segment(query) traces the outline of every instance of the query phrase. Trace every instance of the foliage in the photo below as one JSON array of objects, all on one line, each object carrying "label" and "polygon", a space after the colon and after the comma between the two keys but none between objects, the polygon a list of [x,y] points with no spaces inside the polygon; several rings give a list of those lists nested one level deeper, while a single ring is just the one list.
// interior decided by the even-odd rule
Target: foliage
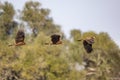
[{"label": "foliage", "polygon": [[[9,47],[8,44],[14,42],[15,33],[15,28],[12,29],[12,34],[10,35],[14,36],[10,38],[7,34],[3,35],[2,33],[7,31],[5,31],[8,26],[5,26],[1,21],[0,26],[0,76],[0,80],[108,80],[116,78],[119,78],[120,68],[119,69],[120,63],[120,50],[118,47],[110,37],[107,33],[103,32],[97,33],[92,31],[84,32],[81,31],[76,29],[71,30],[71,38],[66,40],[65,36],[62,38],[63,44],[57,45],[45,45],[45,43],[51,43],[50,35],[57,32],[59,33],[65,34],[60,30],[60,26],[55,24],[53,20],[48,16],[50,13],[48,9],[41,8],[41,4],[37,2],[29,1],[30,2],[26,2],[25,6],[21,14],[22,21],[27,23],[30,27],[30,29],[32,29],[36,28],[40,32],[36,33],[37,36],[35,37],[30,34],[26,33],[26,37],[25,39],[26,45],[22,46],[13,46]],[[1,5],[6,6],[6,7],[2,8],[5,12],[4,14],[0,16],[0,19],[4,18],[5,19],[8,15],[8,19],[2,21],[5,23],[9,24],[14,21],[13,20],[13,16],[15,15],[14,10],[14,9],[11,4],[7,2],[7,3]],[[77,40],[86,38],[88,36],[95,36],[95,42],[93,45],[93,52],[89,54],[85,51],[83,46],[82,39],[79,43]],[[90,64],[89,67],[95,69],[95,72],[92,72],[92,74],[88,75],[89,71],[89,68],[86,68],[84,63],[85,63],[84,59],[88,59],[94,61],[94,64]],[[7,12],[8,10],[10,13],[10,17]],[[1,38],[6,36],[6,39]],[[23,23],[23,27],[25,28],[25,26]],[[17,25],[21,25],[17,23],[16,21]],[[10,26],[8,27],[12,27],[14,26]]]},{"label": "foliage", "polygon": [[29,1],[28,3],[27,1],[22,12],[21,18],[22,20],[27,22],[28,24],[32,29],[33,35],[36,36],[37,36],[38,33],[42,31],[47,34],[56,33],[54,32],[59,32],[60,28],[59,25],[54,24],[52,18],[49,17],[50,10],[49,9],[41,8],[41,4],[38,2]]},{"label": "foliage", "polygon": [[13,5],[11,3],[5,2],[3,5],[2,3],[0,9],[3,10],[3,14],[0,15],[0,33],[1,31],[0,36],[2,36],[2,39],[6,39],[5,36],[11,35],[17,26],[19,24],[17,22],[13,20],[15,13],[15,11]]}]

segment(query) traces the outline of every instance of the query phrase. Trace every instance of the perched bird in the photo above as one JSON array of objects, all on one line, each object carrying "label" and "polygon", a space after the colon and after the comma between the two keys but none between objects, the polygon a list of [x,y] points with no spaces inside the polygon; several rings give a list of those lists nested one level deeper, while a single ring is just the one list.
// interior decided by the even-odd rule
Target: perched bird
[{"label": "perched bird", "polygon": [[[55,45],[62,44],[61,37],[59,34],[54,34],[50,36],[51,40],[52,43],[50,43],[51,45]],[[48,45],[49,43],[45,43]]]},{"label": "perched bird", "polygon": [[[95,37],[87,37],[87,38],[83,40],[83,45],[85,50],[86,50],[87,53],[91,53],[93,50],[92,45],[94,42]],[[77,41],[82,41],[82,40],[83,39],[79,40]]]},{"label": "perched bird", "polygon": [[8,46],[18,46],[25,45],[24,38],[25,40],[25,34],[23,30],[18,30],[17,34],[15,38],[15,44],[11,45]]},{"label": "perched bird", "polygon": [[52,44],[62,44],[61,37],[61,36],[57,34],[53,34],[52,36],[51,34],[51,38]]},{"label": "perched bird", "polygon": [[16,46],[23,45],[25,45],[24,38],[25,40],[25,34],[23,30],[18,30],[15,40]]}]

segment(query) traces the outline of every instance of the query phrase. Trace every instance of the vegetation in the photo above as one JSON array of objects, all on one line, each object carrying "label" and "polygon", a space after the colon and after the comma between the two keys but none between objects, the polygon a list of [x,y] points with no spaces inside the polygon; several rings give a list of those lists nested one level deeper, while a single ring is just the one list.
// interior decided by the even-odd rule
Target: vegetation
[{"label": "vegetation", "polygon": [[[37,2],[30,1],[25,4],[23,11],[19,11],[19,20],[23,21],[21,23],[14,21],[14,17],[16,16],[14,8],[12,4],[8,2],[2,3],[0,5],[0,9],[3,10],[3,14],[0,15],[0,80],[110,80],[118,78],[120,78],[120,67],[119,69],[120,63],[120,50],[119,48],[106,32],[102,32],[98,33],[98,34],[92,31],[84,32],[75,29],[71,31],[71,35],[70,39],[66,39],[64,35],[64,32],[61,31],[60,26],[54,23],[53,19],[50,16],[49,18],[50,10],[41,7],[41,3]],[[25,29],[25,31],[29,29],[32,29],[31,33],[27,33],[26,31],[26,37],[25,39],[26,45],[20,46],[13,46],[9,47],[8,45],[12,43],[14,43],[15,36],[17,31],[21,27]],[[96,37],[95,42],[93,45],[93,52],[89,54],[86,53],[83,46],[82,41],[78,42],[77,39],[83,39],[87,37],[88,36],[94,36]],[[63,44],[57,45],[45,45],[46,42],[50,42],[50,35],[54,33],[59,33],[63,35]],[[95,63],[88,66],[95,69],[95,71],[88,75],[89,72],[87,68],[85,68],[84,61],[84,59],[88,59],[94,61]]]}]

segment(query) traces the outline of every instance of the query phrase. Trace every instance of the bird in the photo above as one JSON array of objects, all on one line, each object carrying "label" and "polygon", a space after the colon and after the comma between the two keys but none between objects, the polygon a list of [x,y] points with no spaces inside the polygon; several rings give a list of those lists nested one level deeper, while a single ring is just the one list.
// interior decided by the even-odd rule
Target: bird
[{"label": "bird", "polygon": [[15,44],[9,45],[10,46],[19,46],[27,44],[24,42],[25,36],[25,34],[23,30],[21,29],[19,30],[18,31],[15,38]]},{"label": "bird", "polygon": [[[62,36],[58,34],[54,34],[50,36],[51,39],[51,43],[49,44],[54,45],[62,44],[61,37]],[[45,43],[47,45],[50,43]]]},{"label": "bird", "polygon": [[87,37],[86,39],[81,39],[77,41],[82,41],[83,40],[83,44],[84,48],[87,53],[91,53],[93,50],[92,45],[94,42],[95,37]]},{"label": "bird", "polygon": [[61,37],[61,36],[57,34],[53,34],[52,36],[51,34],[51,38],[52,44],[62,44]]}]

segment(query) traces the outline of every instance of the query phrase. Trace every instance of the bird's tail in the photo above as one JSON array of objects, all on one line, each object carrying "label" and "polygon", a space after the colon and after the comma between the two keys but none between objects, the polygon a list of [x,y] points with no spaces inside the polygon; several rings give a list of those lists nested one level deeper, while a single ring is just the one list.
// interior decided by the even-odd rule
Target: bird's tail
[{"label": "bird's tail", "polygon": [[18,42],[20,43],[15,44],[17,43],[7,45],[10,47],[11,46],[19,46],[27,44],[23,42]]},{"label": "bird's tail", "polygon": [[79,39],[76,41],[82,41],[84,39]]},{"label": "bird's tail", "polygon": [[51,45],[51,43],[45,43],[45,45]]},{"label": "bird's tail", "polygon": [[10,44],[7,46],[11,47],[9,46],[14,46],[14,44]]},{"label": "bird's tail", "polygon": [[55,44],[62,44],[62,41],[59,41]]}]

